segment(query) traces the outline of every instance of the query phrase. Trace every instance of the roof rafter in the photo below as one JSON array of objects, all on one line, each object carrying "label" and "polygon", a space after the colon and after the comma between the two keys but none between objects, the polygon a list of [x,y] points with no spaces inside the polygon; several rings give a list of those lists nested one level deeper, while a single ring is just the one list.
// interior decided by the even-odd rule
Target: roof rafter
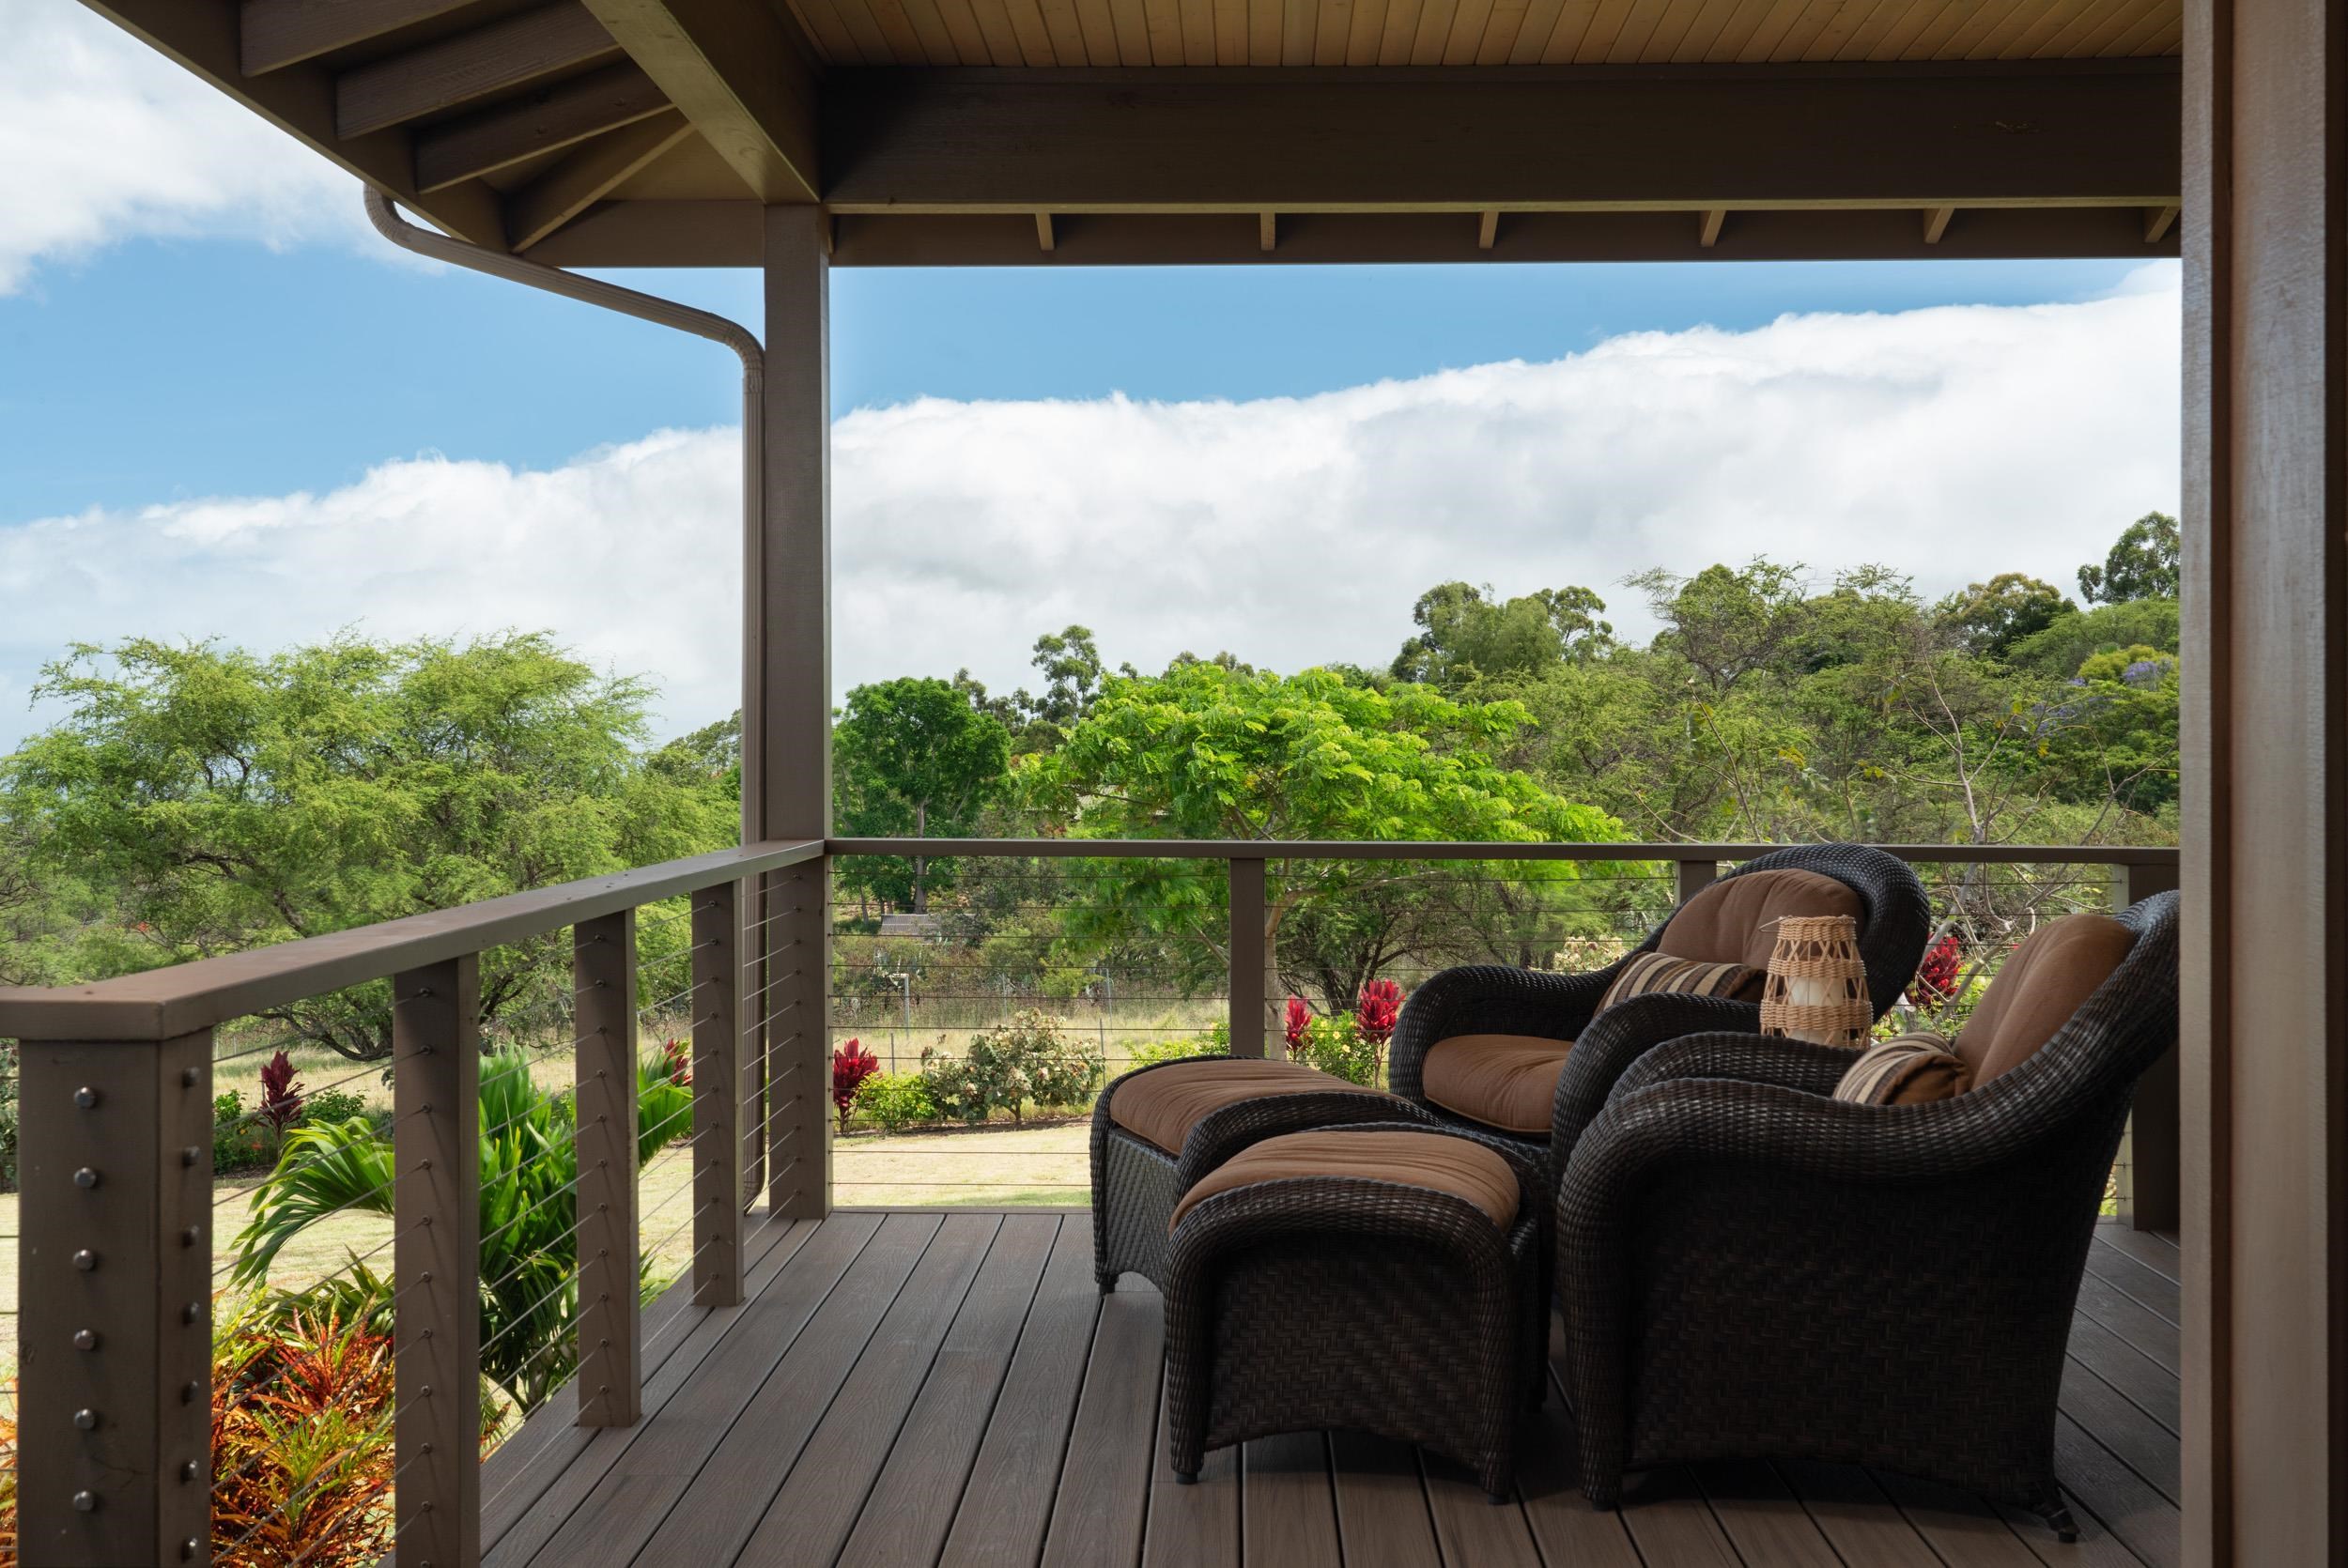
[{"label": "roof rafter", "polygon": [[595,16],[763,204],[811,203],[819,199],[817,88],[811,51],[779,9],[760,0],[583,0]]},{"label": "roof rafter", "polygon": [[430,192],[487,174],[654,115],[671,105],[657,85],[636,65],[622,62],[564,81],[544,90],[419,132],[415,144],[416,180],[421,189]]},{"label": "roof rafter", "polygon": [[431,114],[560,71],[616,57],[620,48],[578,0],[557,1],[485,26],[345,71],[336,81],[337,131],[343,137],[354,136]]}]

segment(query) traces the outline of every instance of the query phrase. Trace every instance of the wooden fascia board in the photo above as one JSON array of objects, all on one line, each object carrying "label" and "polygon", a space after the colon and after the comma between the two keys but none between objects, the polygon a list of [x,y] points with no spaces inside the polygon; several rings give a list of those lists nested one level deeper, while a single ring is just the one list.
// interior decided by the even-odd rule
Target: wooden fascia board
[{"label": "wooden fascia board", "polygon": [[762,202],[771,204],[811,203],[819,199],[818,87],[811,53],[790,22],[763,0],[583,0],[590,10]]},{"label": "wooden fascia board", "polygon": [[335,94],[333,74],[316,62],[299,63],[249,78],[242,73],[237,0],[83,0],[88,7],[363,180],[391,195],[443,231],[475,243],[503,250],[505,239],[502,199],[494,189],[475,179],[426,195],[416,190],[411,139],[405,131],[391,128],[344,141],[335,135]]},{"label": "wooden fascia board", "polygon": [[1949,206],[2164,206],[2181,191],[2180,76],[2159,61],[2155,68],[2004,71],[1778,69],[1589,71],[1562,76],[1486,71],[1322,72],[840,70],[826,79],[822,104],[827,206],[842,214],[1241,212],[1616,211]]}]

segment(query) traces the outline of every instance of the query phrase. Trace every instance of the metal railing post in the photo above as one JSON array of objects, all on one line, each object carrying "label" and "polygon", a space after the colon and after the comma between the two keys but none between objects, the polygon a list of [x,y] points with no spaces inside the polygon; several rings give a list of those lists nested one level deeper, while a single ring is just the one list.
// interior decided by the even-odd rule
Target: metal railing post
[{"label": "metal railing post", "polygon": [[723,884],[692,894],[690,916],[693,1121],[693,1300],[701,1308],[735,1306],[741,1300],[742,1231],[740,1055],[737,1050],[736,979],[741,949],[736,884]]},{"label": "metal railing post", "polygon": [[1232,858],[1228,862],[1229,918],[1228,1033],[1232,1055],[1263,1058],[1268,1049],[1266,949],[1266,861],[1259,858]]},{"label": "metal railing post", "polygon": [[[2134,1229],[2174,1231],[2182,1219],[2182,1114],[2179,1054],[2174,1045],[2139,1081],[2129,1123],[2127,1179],[2122,1196],[2122,1209]],[[2120,884],[2124,903],[2130,904],[2179,886],[2178,866],[2173,861],[2126,865]]]},{"label": "metal railing post", "polygon": [[470,955],[402,973],[394,977],[394,1272],[400,1290],[394,1315],[395,1411],[394,1430],[395,1552],[399,1563],[423,1568],[467,1568],[480,1560],[480,1317],[478,960]]},{"label": "metal railing post", "polygon": [[209,1560],[210,1030],[159,1042],[23,1042],[20,1058],[20,1301],[17,1522],[22,1561],[68,1567],[141,1562],[200,1562]]},{"label": "metal railing post", "polygon": [[768,898],[766,970],[764,1025],[767,1109],[765,1130],[768,1203],[772,1214],[794,1219],[824,1219],[831,1208],[831,1119],[829,1114],[829,1038],[828,1023],[830,862],[826,858],[798,866]]},{"label": "metal railing post", "polygon": [[638,1152],[639,1099],[636,913],[626,910],[579,924],[574,930],[577,1242],[579,1360],[577,1380],[578,1425],[631,1426],[641,1416]]},{"label": "metal railing post", "polygon": [[1676,861],[1676,902],[1684,904],[1718,879],[1719,860],[1707,858],[1694,859],[1683,858]]}]

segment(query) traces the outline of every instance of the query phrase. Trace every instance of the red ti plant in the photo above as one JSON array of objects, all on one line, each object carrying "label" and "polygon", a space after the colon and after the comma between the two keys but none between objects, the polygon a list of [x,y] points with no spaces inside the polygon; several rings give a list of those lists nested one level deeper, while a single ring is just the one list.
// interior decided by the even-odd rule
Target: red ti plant
[{"label": "red ti plant", "polygon": [[1962,968],[1961,947],[1954,934],[1944,932],[1927,950],[1919,965],[1912,990],[1917,1004],[1926,1011],[1936,1010],[1953,998],[1960,982]]},{"label": "red ti plant", "polygon": [[691,1087],[691,1079],[688,1050],[685,1042],[677,1038],[667,1038],[661,1042],[662,1069],[669,1083],[680,1087]]},{"label": "red ti plant", "polygon": [[846,1132],[855,1098],[858,1088],[865,1080],[878,1070],[879,1063],[875,1055],[862,1049],[858,1039],[853,1038],[833,1053],[831,1091],[841,1132]]},{"label": "red ti plant", "polygon": [[261,1097],[257,1113],[270,1127],[274,1140],[282,1141],[286,1129],[301,1116],[304,1103],[301,1085],[296,1078],[296,1070],[286,1053],[281,1048],[260,1071]]},{"label": "red ti plant", "polygon": [[1373,979],[1363,987],[1358,999],[1356,1017],[1357,1028],[1361,1038],[1382,1047],[1389,1041],[1397,1025],[1404,996],[1402,989],[1398,982],[1386,979]]},{"label": "red ti plant", "polygon": [[1290,1059],[1298,1058],[1310,1025],[1310,1012],[1307,1005],[1302,998],[1292,995],[1287,999],[1284,1021],[1284,1034]]}]

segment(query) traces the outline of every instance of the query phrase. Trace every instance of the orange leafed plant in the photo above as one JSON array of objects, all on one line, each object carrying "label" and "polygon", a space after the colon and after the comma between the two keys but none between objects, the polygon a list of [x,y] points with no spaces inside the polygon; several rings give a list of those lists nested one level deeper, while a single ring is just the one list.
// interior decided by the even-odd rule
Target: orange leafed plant
[{"label": "orange leafed plant", "polygon": [[272,1330],[255,1324],[233,1325],[217,1341],[212,1375],[213,1562],[239,1568],[288,1568],[296,1562],[326,1568],[353,1568],[378,1560],[391,1548],[393,1362],[391,1339],[357,1322],[345,1327],[331,1309],[314,1316],[298,1310]]}]

